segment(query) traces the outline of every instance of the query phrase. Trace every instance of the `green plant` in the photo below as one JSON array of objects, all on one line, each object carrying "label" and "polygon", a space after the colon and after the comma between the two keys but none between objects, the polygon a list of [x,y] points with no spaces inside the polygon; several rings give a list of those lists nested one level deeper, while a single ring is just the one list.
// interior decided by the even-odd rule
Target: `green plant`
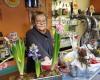
[{"label": "green plant", "polygon": [[58,59],[59,55],[58,57],[59,53],[60,43],[61,37],[60,36],[63,32],[64,29],[62,24],[60,22],[57,24],[56,25],[54,37],[54,48],[52,60],[52,65],[51,70],[55,70],[54,69],[58,62]]},{"label": "green plant", "polygon": [[60,45],[60,36],[55,30],[54,39],[55,41],[54,46],[54,50],[52,60],[52,65],[51,70],[55,70],[54,69],[58,61],[58,56]]},{"label": "green plant", "polygon": [[40,60],[38,58],[41,56],[38,51],[39,51],[38,46],[34,44],[32,44],[29,49],[28,57],[32,57],[32,58],[35,62],[36,75],[36,77],[39,77],[40,75],[40,66],[41,68],[40,64]]},{"label": "green plant", "polygon": [[21,75],[25,74],[24,73],[24,66],[25,52],[25,45],[23,40],[19,39],[20,40],[17,40],[15,44],[13,44],[11,48],[11,52],[13,56],[13,57],[15,60],[20,74]]},{"label": "green plant", "polygon": [[36,76],[39,77],[40,75],[41,70],[40,69],[40,60],[36,59],[38,60],[35,60],[35,64],[36,70]]}]

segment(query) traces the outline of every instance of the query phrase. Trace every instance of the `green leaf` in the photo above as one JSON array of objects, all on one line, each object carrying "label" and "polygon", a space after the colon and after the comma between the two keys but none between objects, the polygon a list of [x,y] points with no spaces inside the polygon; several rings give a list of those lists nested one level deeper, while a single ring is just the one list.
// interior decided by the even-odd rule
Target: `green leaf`
[{"label": "green leaf", "polygon": [[55,40],[54,44],[54,48],[52,60],[52,65],[51,70],[53,70],[54,69],[56,64],[57,64],[58,60],[58,57],[60,45],[60,35],[56,32],[55,31],[54,40]]},{"label": "green leaf", "polygon": [[13,56],[16,61],[18,69],[21,75],[24,73],[24,66],[25,52],[25,46],[24,41],[23,41],[19,39],[14,45],[12,45],[11,51]]},{"label": "green leaf", "polygon": [[39,77],[40,75],[40,61],[37,59],[35,62],[36,72],[36,76]]}]

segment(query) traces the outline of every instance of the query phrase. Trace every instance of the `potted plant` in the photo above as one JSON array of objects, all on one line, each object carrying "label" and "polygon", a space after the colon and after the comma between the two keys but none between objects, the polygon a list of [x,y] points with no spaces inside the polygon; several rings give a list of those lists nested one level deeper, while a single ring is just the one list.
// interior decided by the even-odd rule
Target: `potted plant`
[{"label": "potted plant", "polygon": [[36,72],[35,72],[37,79],[40,75],[40,62],[39,57],[41,56],[38,51],[39,51],[38,46],[34,44],[32,44],[29,49],[28,57],[32,57],[32,58],[35,62],[35,64]]},{"label": "potted plant", "polygon": [[[36,67],[35,76],[34,74],[32,75],[34,79],[42,80],[47,79],[52,79],[53,80],[56,76],[56,78],[61,77],[57,74],[58,72],[58,68],[57,70],[53,70],[52,72],[51,67],[51,65],[47,65],[46,63],[46,65],[41,63],[44,63],[40,61],[39,58],[41,56],[38,51],[39,51],[38,46],[37,46],[34,44],[32,44],[29,49],[28,57],[32,57],[32,58],[35,62],[35,69]],[[57,80],[58,80],[58,79],[57,78]]]},{"label": "potted plant", "polygon": [[62,24],[60,23],[60,19],[59,22],[56,24],[54,36],[54,48],[52,60],[52,65],[51,69],[54,70],[55,67],[58,62],[59,52],[60,45],[60,41],[61,37],[60,36],[63,32],[64,29]]},{"label": "potted plant", "polygon": [[61,40],[60,35],[61,35],[63,31],[63,27],[61,23],[60,22],[56,24],[54,36],[54,49],[52,59],[52,63],[49,71],[47,70],[43,73],[47,72],[49,74],[44,78],[49,79],[55,80],[53,79],[61,80],[62,76],[60,70],[59,72],[58,64],[59,54],[60,42],[60,38]]},{"label": "potted plant", "polygon": [[25,45],[23,40],[19,39],[15,42],[17,43],[12,44],[11,49],[11,53],[16,62],[20,76],[23,76],[24,74],[24,70],[25,56]]}]

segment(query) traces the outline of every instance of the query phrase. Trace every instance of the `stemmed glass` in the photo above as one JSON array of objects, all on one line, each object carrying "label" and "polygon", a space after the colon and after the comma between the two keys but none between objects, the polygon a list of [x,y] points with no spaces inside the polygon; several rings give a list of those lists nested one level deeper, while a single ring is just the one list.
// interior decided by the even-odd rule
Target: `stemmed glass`
[{"label": "stemmed glass", "polygon": [[70,70],[69,66],[70,68],[69,63],[70,65],[69,61],[68,63],[63,61],[64,53],[61,53],[60,56],[58,63],[59,68],[62,74],[62,76],[63,80],[66,80],[67,74],[68,74]]},{"label": "stemmed glass", "polygon": [[66,80],[67,76],[67,75],[70,71],[69,64],[64,63],[64,65],[60,67],[60,70],[63,76],[63,80]]},{"label": "stemmed glass", "polygon": [[70,71],[71,76],[75,79],[73,80],[79,80],[78,75],[78,67],[77,66],[71,65],[70,68],[71,68]]},{"label": "stemmed glass", "polygon": [[86,66],[84,72],[84,79],[87,80],[89,77],[89,71],[88,66]]}]

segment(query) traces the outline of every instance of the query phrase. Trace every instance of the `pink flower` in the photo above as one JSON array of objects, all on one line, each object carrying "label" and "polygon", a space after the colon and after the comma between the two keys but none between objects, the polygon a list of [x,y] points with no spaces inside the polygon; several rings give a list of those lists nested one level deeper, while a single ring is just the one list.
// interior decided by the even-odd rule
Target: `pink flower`
[{"label": "pink flower", "polygon": [[60,34],[62,34],[64,30],[64,27],[63,26],[60,22],[56,24],[56,31]]}]

